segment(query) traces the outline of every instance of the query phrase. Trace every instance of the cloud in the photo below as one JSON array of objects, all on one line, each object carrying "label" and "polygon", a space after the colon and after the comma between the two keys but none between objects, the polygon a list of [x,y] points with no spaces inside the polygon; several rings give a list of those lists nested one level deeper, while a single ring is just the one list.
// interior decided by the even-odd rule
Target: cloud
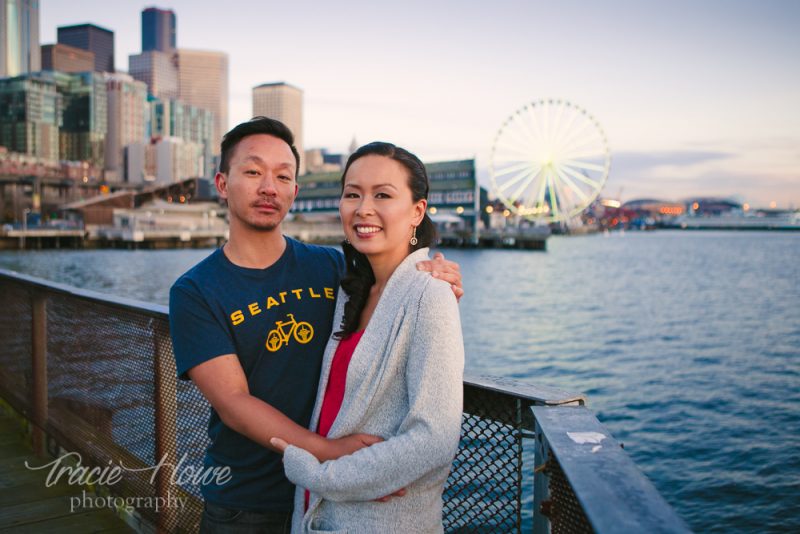
[{"label": "cloud", "polygon": [[650,174],[655,168],[664,166],[675,167],[688,167],[706,163],[725,160],[735,158],[736,154],[730,152],[703,150],[673,150],[669,151],[624,151],[612,153],[612,172],[616,174],[634,175],[641,174]]},{"label": "cloud", "polygon": [[749,136],[746,138],[735,138],[719,139],[704,141],[693,141],[689,142],[684,146],[693,147],[700,149],[708,149],[723,146],[738,153],[762,152],[765,151],[775,152],[775,151],[784,153],[788,151],[799,155],[798,146],[800,143],[800,137],[796,136],[774,135],[772,136]]}]

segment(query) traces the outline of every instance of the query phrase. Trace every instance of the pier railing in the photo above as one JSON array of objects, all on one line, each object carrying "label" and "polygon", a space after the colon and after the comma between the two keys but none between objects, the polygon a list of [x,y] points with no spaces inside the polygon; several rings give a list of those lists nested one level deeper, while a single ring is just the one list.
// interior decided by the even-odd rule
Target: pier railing
[{"label": "pier railing", "polygon": [[[0,270],[0,398],[29,421],[34,449],[48,462],[70,474],[115,505],[131,525],[141,531],[196,532],[202,508],[199,490],[204,475],[202,459],[208,440],[206,433],[209,405],[191,383],[177,380],[168,327],[167,307],[112,297]],[[461,443],[444,494],[445,532],[687,532],[687,527],[640,472],[602,424],[589,411],[582,396],[497,378],[469,377],[464,382],[464,414]],[[94,481],[78,476],[77,465],[96,468]]]}]

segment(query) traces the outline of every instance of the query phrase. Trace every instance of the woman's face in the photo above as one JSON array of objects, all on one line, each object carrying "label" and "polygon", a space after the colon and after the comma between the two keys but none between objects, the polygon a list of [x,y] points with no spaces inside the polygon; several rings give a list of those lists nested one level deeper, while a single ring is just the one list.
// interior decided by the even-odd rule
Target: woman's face
[{"label": "woman's face", "polygon": [[339,209],[346,237],[357,250],[367,256],[371,261],[380,258],[399,263],[409,252],[409,242],[414,227],[419,225],[425,213],[427,203],[424,199],[414,202],[409,184],[409,172],[402,164],[388,157],[377,155],[368,155],[360,158],[351,165],[346,174]]}]

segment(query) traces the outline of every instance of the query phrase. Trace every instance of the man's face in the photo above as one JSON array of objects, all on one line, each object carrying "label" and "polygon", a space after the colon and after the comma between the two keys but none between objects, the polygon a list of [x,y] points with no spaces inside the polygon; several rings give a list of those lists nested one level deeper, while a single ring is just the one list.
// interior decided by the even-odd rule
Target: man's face
[{"label": "man's face", "polygon": [[254,230],[272,231],[277,228],[287,213],[297,194],[298,187],[295,179],[296,167],[295,158],[288,144],[279,138],[264,134],[255,134],[242,139],[234,148],[227,173],[218,173],[215,178],[217,188],[221,197],[227,200],[232,231],[237,226],[244,226]]}]

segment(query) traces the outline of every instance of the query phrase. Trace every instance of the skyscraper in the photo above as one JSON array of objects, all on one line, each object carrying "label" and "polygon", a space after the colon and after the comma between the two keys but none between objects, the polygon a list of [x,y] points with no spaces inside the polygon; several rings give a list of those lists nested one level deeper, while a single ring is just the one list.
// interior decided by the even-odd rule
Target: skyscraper
[{"label": "skyscraper", "polygon": [[90,51],[95,54],[95,72],[115,72],[114,63],[114,32],[92,24],[83,24],[79,25],[57,27],[57,42]]},{"label": "skyscraper", "polygon": [[13,151],[53,161],[59,160],[59,128],[61,124],[61,97],[52,78],[41,73],[34,73],[11,78],[0,79],[0,144]]},{"label": "skyscraper", "polygon": [[181,139],[186,142],[198,144],[202,147],[203,169],[202,176],[213,177],[214,171],[211,155],[214,144],[213,139],[214,115],[211,111],[174,99],[161,99],[151,98],[149,102],[150,124],[149,138],[163,138],[172,137]]},{"label": "skyscraper", "polygon": [[145,83],[150,94],[159,98],[177,98],[179,91],[178,71],[176,64],[177,58],[174,52],[163,52],[155,50],[151,50],[138,54],[129,56],[129,74],[135,79]]},{"label": "skyscraper", "polygon": [[165,52],[171,52],[175,50],[176,46],[176,18],[175,13],[171,10],[163,10],[155,7],[151,7],[143,10],[141,14],[142,46],[142,52],[153,50]]},{"label": "skyscraper", "polygon": [[94,71],[95,57],[92,52],[63,44],[49,44],[41,46],[41,55],[42,59],[41,66],[42,70],[52,70],[64,72],[77,72]]},{"label": "skyscraper", "polygon": [[[253,116],[264,116],[281,121],[291,129],[295,138],[295,145],[302,157],[303,155],[303,93],[301,89],[283,82],[266,83],[253,88]],[[305,158],[301,157],[299,175],[305,174],[306,165]]]},{"label": "skyscraper", "polygon": [[228,59],[227,54],[221,52],[179,49],[177,54],[179,81],[179,99],[188,104],[211,111],[214,115],[214,136],[212,146],[214,155],[219,155],[219,145],[222,137],[228,128]]},{"label": "skyscraper", "polygon": [[61,96],[63,115],[62,123],[59,133],[59,151],[61,159],[76,161],[86,161],[98,167],[104,167],[105,151],[105,141],[108,123],[106,82],[103,75],[95,72],[73,73],[69,74],[54,71],[41,73],[52,77]]},{"label": "skyscraper", "polygon": [[123,177],[123,150],[125,146],[135,143],[142,143],[145,139],[145,124],[149,109],[147,101],[147,88],[143,82],[137,81],[127,74],[117,73],[115,74],[105,74],[107,105],[107,131],[105,139],[105,168],[109,171],[114,171],[115,178],[120,181]]},{"label": "skyscraper", "polygon": [[0,0],[0,77],[11,77],[40,70],[39,17],[39,0]]}]

